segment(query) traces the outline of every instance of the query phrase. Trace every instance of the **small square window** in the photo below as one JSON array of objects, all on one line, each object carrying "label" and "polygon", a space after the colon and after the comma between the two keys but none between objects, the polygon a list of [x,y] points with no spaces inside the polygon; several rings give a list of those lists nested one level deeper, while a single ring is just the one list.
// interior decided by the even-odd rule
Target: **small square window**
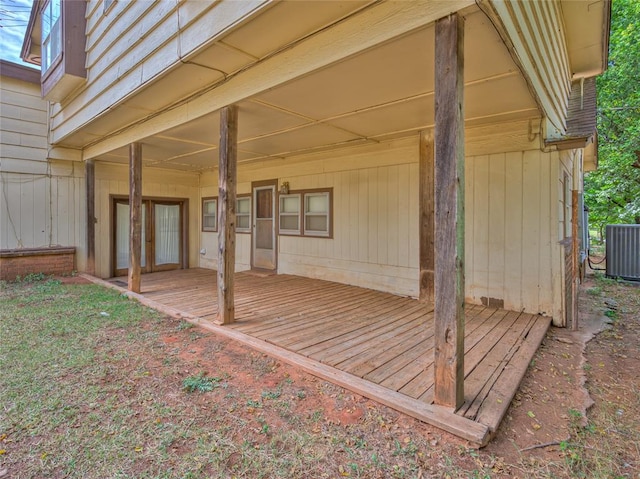
[{"label": "small square window", "polygon": [[217,231],[217,198],[203,198],[202,203],[202,231],[214,232]]},{"label": "small square window", "polygon": [[251,199],[249,196],[237,198],[236,203],[236,231],[241,232],[251,232]]},{"label": "small square window", "polygon": [[293,235],[300,234],[300,206],[301,196],[298,194],[279,195],[279,229],[281,234],[289,234]]},{"label": "small square window", "polygon": [[322,236],[329,236],[329,230],[330,218],[329,214],[330,208],[330,197],[329,192],[320,192],[318,193],[308,193],[304,195],[304,229],[305,235]]}]

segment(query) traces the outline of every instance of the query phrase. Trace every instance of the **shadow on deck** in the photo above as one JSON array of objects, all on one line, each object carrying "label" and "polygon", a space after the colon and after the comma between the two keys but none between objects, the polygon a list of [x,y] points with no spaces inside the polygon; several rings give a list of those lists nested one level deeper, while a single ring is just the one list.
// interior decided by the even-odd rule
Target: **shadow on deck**
[{"label": "shadow on deck", "polygon": [[[220,326],[214,323],[217,313],[216,273],[212,270],[190,269],[142,275],[142,295],[130,294],[149,306],[164,312],[196,323],[203,327],[243,343],[339,385],[464,438],[479,446],[485,445],[497,429],[526,371],[550,324],[550,318],[541,316],[475,305],[465,305],[465,403],[456,411],[431,404],[433,391],[434,308],[410,298],[337,283],[295,276],[242,272],[235,276],[235,306],[236,322],[230,326]],[[107,283],[112,287],[126,287],[126,281],[116,278]]]}]

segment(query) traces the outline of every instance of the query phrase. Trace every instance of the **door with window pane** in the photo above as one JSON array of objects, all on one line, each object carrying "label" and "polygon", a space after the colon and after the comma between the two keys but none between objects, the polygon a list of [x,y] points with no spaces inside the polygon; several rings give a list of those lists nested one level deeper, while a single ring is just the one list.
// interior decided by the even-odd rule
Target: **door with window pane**
[{"label": "door with window pane", "polygon": [[159,271],[171,269],[179,269],[181,266],[181,241],[182,237],[181,226],[181,208],[179,204],[172,203],[164,204],[157,202],[153,202],[153,257],[151,262],[153,271]]},{"label": "door with window pane", "polygon": [[252,266],[256,268],[273,270],[276,269],[276,253],[275,246],[276,242],[275,231],[275,185],[253,187],[253,199],[254,203],[253,214],[252,257]]},{"label": "door with window pane", "polygon": [[[126,275],[128,270],[130,253],[129,242],[130,220],[130,210],[128,202],[118,200],[115,204],[115,231],[114,254],[114,272],[116,276]],[[150,271],[147,259],[147,243],[148,235],[146,225],[148,218],[148,204],[142,203],[142,228],[141,243],[142,247],[141,258],[141,272],[146,273]]]},{"label": "door with window pane", "polygon": [[[149,200],[144,200],[142,204],[142,243],[141,266],[142,273],[182,268],[183,248],[183,222],[182,215],[183,203],[175,201]],[[129,217],[130,211],[128,201],[124,199],[117,199],[114,205],[114,222],[113,263],[114,275],[118,276],[127,274],[129,263]]]}]

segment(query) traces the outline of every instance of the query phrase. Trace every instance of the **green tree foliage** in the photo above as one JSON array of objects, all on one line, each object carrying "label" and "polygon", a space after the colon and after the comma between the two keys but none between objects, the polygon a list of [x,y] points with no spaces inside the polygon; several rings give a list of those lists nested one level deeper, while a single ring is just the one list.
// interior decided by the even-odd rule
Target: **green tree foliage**
[{"label": "green tree foliage", "polygon": [[590,223],[602,231],[604,225],[615,223],[640,223],[640,0],[613,0],[612,7],[609,58],[608,70],[597,79],[598,97],[598,153],[599,163],[598,170],[587,175],[585,182],[585,200],[590,210]]}]

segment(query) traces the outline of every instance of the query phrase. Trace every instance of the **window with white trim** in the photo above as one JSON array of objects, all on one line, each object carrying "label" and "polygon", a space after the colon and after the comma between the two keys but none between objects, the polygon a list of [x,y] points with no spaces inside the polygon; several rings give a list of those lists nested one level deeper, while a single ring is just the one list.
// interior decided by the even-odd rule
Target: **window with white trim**
[{"label": "window with white trim", "polygon": [[251,232],[251,200],[250,196],[245,196],[236,198],[236,231],[239,232],[245,232],[243,233]]},{"label": "window with white trim", "polygon": [[329,236],[330,212],[330,196],[329,192],[304,193],[304,234],[315,236]]},{"label": "window with white trim", "polygon": [[301,231],[300,228],[300,210],[301,194],[287,194],[285,195],[279,195],[279,230],[280,234],[299,235]]},{"label": "window with white trim", "polygon": [[62,53],[62,0],[48,0],[45,4],[42,10],[41,23],[42,34],[41,57],[41,67],[44,74],[55,62]]},{"label": "window with white trim", "polygon": [[207,232],[217,232],[217,198],[202,198],[202,231]]}]

